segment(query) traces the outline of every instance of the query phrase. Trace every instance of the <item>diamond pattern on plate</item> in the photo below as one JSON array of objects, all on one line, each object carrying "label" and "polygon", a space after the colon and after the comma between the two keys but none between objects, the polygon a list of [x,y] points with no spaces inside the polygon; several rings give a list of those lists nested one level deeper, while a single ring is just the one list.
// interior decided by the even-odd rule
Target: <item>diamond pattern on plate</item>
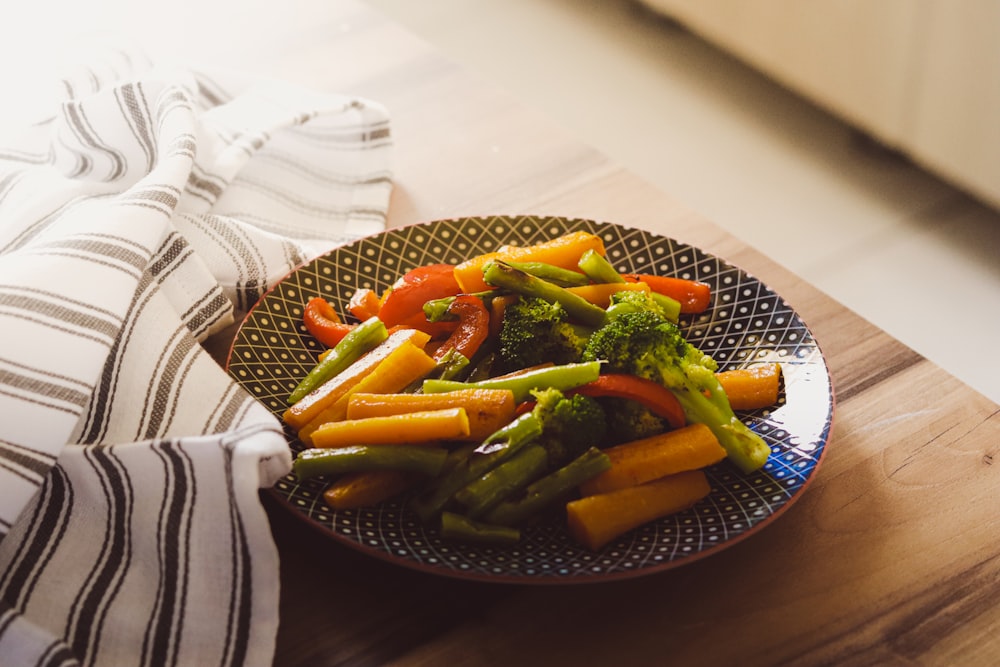
[{"label": "diamond pattern on plate", "polygon": [[[672,275],[709,282],[714,293],[711,310],[682,322],[687,338],[727,368],[765,360],[780,361],[786,389],[779,405],[740,416],[770,444],[773,454],[763,469],[746,476],[725,461],[707,470],[712,487],[711,495],[688,511],[647,524],[625,535],[595,554],[572,543],[557,514],[529,529],[517,546],[494,547],[445,542],[433,528],[421,525],[407,509],[404,499],[358,510],[332,510],[322,501],[323,479],[299,481],[291,474],[277,483],[272,492],[294,512],[301,513],[340,542],[374,556],[417,569],[461,578],[526,583],[555,583],[625,578],[665,569],[714,552],[770,522],[800,494],[819,464],[830,430],[832,414],[831,386],[822,354],[805,324],[782,298],[753,276],[697,248],[641,230],[582,219],[496,216],[445,220],[393,230],[345,245],[293,272],[260,300],[238,332],[229,362],[229,374],[277,415],[285,409],[285,398],[311,367],[322,347],[305,332],[301,319],[303,305],[317,294],[343,308],[356,288],[384,289],[406,270],[429,263],[457,263],[470,256],[506,245],[525,245],[580,229],[601,235],[611,263],[621,271]],[[289,433],[293,451],[303,446]]]}]

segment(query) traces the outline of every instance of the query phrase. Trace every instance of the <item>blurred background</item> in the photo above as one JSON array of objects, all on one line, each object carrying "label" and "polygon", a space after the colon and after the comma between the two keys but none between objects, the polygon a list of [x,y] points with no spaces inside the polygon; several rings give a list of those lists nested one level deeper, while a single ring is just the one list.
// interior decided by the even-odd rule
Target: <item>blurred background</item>
[{"label": "blurred background", "polygon": [[601,0],[365,0],[462,63],[482,73],[664,191],[762,251],[993,399],[1000,399],[1000,226],[1000,1],[962,0],[807,3],[791,0]]},{"label": "blurred background", "polygon": [[[771,0],[361,0],[413,31],[457,62],[486,77],[682,203],[740,237],[994,400],[1000,402],[1000,81],[1000,0],[842,0],[826,3]],[[161,53],[205,67],[231,67],[266,72],[269,63],[246,61],[263,39],[273,48],[294,48],[297,35],[326,29],[337,40],[339,28],[323,22],[327,0],[175,0],[167,5],[153,0],[37,0],[19,5],[16,20],[0,21],[0,91],[0,140],[32,114],[32,102],[46,102],[44,84],[57,84],[67,63],[86,63],[88,48],[141,48],[154,58]]]}]

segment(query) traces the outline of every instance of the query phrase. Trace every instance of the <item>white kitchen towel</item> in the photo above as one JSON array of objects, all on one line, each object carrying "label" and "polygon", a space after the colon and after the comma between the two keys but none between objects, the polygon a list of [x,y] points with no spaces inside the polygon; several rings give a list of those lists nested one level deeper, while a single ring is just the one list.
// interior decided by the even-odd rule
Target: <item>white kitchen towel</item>
[{"label": "white kitchen towel", "polygon": [[385,109],[372,101],[238,75],[159,67],[133,55],[121,54],[61,82],[62,98],[46,117],[0,145],[0,665],[270,665],[273,657],[279,593],[277,553],[258,494],[290,469],[290,454],[278,421],[236,385],[202,345],[233,322],[266,290],[296,266],[342,242],[383,229],[391,191],[389,119]]}]

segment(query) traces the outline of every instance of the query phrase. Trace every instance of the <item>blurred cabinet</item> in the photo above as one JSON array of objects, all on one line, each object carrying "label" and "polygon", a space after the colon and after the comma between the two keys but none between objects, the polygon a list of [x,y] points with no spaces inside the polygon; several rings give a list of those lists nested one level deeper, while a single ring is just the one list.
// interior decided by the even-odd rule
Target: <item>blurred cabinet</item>
[{"label": "blurred cabinet", "polygon": [[640,0],[644,5],[673,19],[762,72],[886,144],[910,156],[916,162],[993,205],[1000,207],[1000,0],[840,0],[825,3],[788,0]]}]

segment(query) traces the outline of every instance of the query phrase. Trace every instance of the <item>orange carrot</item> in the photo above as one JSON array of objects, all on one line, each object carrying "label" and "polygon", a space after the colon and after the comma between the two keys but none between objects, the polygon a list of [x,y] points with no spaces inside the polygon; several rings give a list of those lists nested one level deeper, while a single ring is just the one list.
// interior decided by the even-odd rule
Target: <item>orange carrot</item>
[{"label": "orange carrot", "polygon": [[662,294],[681,303],[681,313],[687,314],[694,313],[699,313],[707,309],[711,301],[711,287],[706,283],[698,281],[679,278],[646,274],[623,274],[622,277],[629,281],[646,282],[653,291]]},{"label": "orange carrot", "polygon": [[331,448],[355,445],[387,445],[425,442],[466,438],[469,433],[469,420],[463,407],[443,409],[329,422],[318,427],[311,435],[312,446],[319,448]]},{"label": "orange carrot", "polygon": [[528,246],[503,246],[496,251],[482,254],[471,258],[455,266],[454,275],[463,292],[470,293],[490,289],[483,279],[482,270],[483,266],[490,261],[497,260],[521,262],[543,262],[567,269],[578,270],[577,264],[582,254],[590,248],[605,255],[604,245],[601,237],[582,231],[568,233],[559,237]]},{"label": "orange carrot", "polygon": [[354,393],[348,401],[346,417],[351,420],[364,418],[402,414],[422,411],[464,407],[469,423],[469,435],[464,439],[480,442],[511,420],[514,415],[515,407],[513,391],[501,389],[463,389],[455,391],[431,394],[385,394]]},{"label": "orange carrot", "polygon": [[684,510],[709,494],[711,488],[702,469],[682,472],[639,485],[601,494],[584,497],[567,503],[566,510],[569,531],[574,540],[595,552],[624,533],[650,521]]},{"label": "orange carrot", "polygon": [[726,457],[726,453],[711,430],[703,424],[693,424],[686,427],[604,449],[604,453],[611,459],[611,468],[582,484],[579,491],[586,496],[608,492],[645,483],[663,477],[685,471],[699,469],[722,460]]},{"label": "orange carrot", "polygon": [[779,363],[774,362],[756,364],[743,368],[723,371],[716,374],[734,410],[752,410],[775,405],[779,397],[781,381],[781,368]]},{"label": "orange carrot", "polygon": [[377,470],[346,474],[333,481],[323,494],[325,502],[333,509],[353,509],[374,505],[387,500],[410,488],[422,479],[422,475],[406,471],[390,470]]},{"label": "orange carrot", "polygon": [[333,403],[324,408],[298,430],[298,435],[301,441],[309,445],[312,433],[324,423],[342,420],[346,415],[347,405],[351,395],[358,392],[379,393],[387,393],[398,392],[411,383],[427,375],[437,363],[421,349],[407,342],[390,352],[376,367],[369,370],[364,376],[343,390]]},{"label": "orange carrot", "polygon": [[405,345],[412,344],[422,347],[429,339],[428,334],[412,329],[404,329],[391,333],[388,338],[336,376],[328,380],[285,411],[283,415],[283,420],[295,429],[300,429],[324,410],[332,405],[351,388],[359,382],[396,350]]}]

